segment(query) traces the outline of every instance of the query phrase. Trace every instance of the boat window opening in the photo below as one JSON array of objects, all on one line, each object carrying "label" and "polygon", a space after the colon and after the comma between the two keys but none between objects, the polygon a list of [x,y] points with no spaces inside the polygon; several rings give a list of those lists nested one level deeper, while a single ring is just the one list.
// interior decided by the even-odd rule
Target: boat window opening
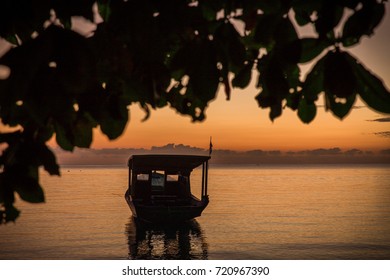
[{"label": "boat window opening", "polygon": [[164,190],[165,182],[165,171],[155,170],[153,171],[152,172],[152,179],[151,181],[152,191],[162,191]]},{"label": "boat window opening", "polygon": [[199,199],[201,199],[203,194],[203,190],[202,185],[205,183],[203,182],[202,181],[202,176],[203,172],[202,170],[202,166],[195,168],[192,172],[191,176],[189,178],[189,183],[191,187],[191,191],[193,195]]},{"label": "boat window opening", "polygon": [[137,181],[148,181],[149,179],[149,174],[137,174]]},{"label": "boat window opening", "polygon": [[178,182],[179,180],[179,175],[177,174],[170,174],[168,175],[167,176],[167,182]]}]

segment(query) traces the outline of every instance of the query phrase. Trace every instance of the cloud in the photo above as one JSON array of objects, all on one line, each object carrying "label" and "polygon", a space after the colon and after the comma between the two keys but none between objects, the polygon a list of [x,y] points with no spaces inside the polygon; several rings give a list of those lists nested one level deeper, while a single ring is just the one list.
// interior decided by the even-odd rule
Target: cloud
[{"label": "cloud", "polygon": [[281,151],[277,150],[271,150],[273,151],[268,151],[268,154],[273,156],[277,156],[281,155]]},{"label": "cloud", "polygon": [[381,150],[380,153],[384,155],[390,155],[390,149],[384,149],[386,150]]},{"label": "cloud", "polygon": [[390,122],[390,117],[382,117],[384,118],[379,118],[371,120],[367,120],[369,121],[374,122]]},{"label": "cloud", "polygon": [[314,155],[318,156],[325,155],[336,155],[341,154],[341,149],[337,147],[328,149],[321,148],[312,150],[308,150],[304,151],[305,154],[310,155]]},{"label": "cloud", "polygon": [[258,150],[251,150],[244,152],[248,155],[257,156],[261,156],[266,155],[266,152],[262,150],[256,149]]},{"label": "cloud", "polygon": [[95,154],[105,156],[123,156],[123,154],[142,153],[147,151],[144,149],[136,149],[118,148],[106,148],[104,149],[99,149],[93,150]]},{"label": "cloud", "polygon": [[244,152],[243,153],[248,156],[268,156],[266,155],[276,156],[280,155],[283,153],[279,150],[271,150],[267,151],[256,149],[258,150],[251,150]]},{"label": "cloud", "polygon": [[373,133],[374,135],[387,138],[390,138],[390,131],[384,131],[382,132],[377,132]]},{"label": "cloud", "polygon": [[[311,150],[289,151],[285,152],[278,150],[263,150],[259,149],[246,151],[239,151],[224,149],[214,149],[211,162],[214,164],[253,164],[257,165],[278,164],[301,164],[324,163],[389,163],[390,157],[390,149],[375,152],[365,151],[357,149],[342,150],[337,147],[332,148],[320,148]],[[161,146],[154,146],[149,149],[141,148],[117,148],[95,149],[75,149],[74,153],[64,151],[59,148],[53,148],[58,158],[60,164],[93,165],[112,165],[125,166],[128,159],[131,155],[138,154],[183,154],[208,155],[209,150],[182,144],[171,144]]]},{"label": "cloud", "polygon": [[122,165],[127,162],[128,158],[132,155],[147,154],[189,154],[204,155],[208,154],[208,150],[203,149],[180,144],[178,145],[172,144],[168,144],[164,146],[154,146],[149,149],[139,148],[115,148],[93,149],[81,149],[77,148],[73,153],[65,151],[58,147],[53,149],[56,155],[60,164],[69,164],[92,165]]},{"label": "cloud", "polygon": [[207,151],[205,150],[200,148],[194,147],[188,145],[180,144],[175,144],[171,143],[164,146],[152,146],[150,150],[150,152],[155,153],[186,153],[190,154],[197,153],[203,153]]},{"label": "cloud", "polygon": [[213,155],[236,155],[237,153],[236,151],[230,150],[226,150],[217,149],[213,150]]},{"label": "cloud", "polygon": [[344,152],[345,155],[349,155],[353,156],[356,155],[360,155],[364,154],[364,152],[358,149],[351,149]]}]

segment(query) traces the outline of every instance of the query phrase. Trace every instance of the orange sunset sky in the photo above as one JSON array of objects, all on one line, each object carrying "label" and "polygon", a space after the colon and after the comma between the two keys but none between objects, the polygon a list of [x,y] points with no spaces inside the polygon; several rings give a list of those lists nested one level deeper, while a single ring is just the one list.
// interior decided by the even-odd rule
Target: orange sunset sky
[{"label": "orange sunset sky", "polygon": [[[152,111],[151,117],[147,121],[141,122],[145,115],[137,105],[130,106],[130,120],[124,134],[116,140],[110,141],[96,128],[92,148],[100,149],[105,148],[144,148],[148,149],[153,146],[162,146],[170,143],[183,144],[208,149],[209,137],[212,136],[214,148],[242,151],[255,149],[270,150],[292,151],[323,148],[327,149],[337,147],[344,149],[356,149],[376,151],[390,148],[390,115],[386,115],[370,110],[359,100],[355,105],[355,109],[342,121],[333,116],[331,112],[325,112],[324,107],[318,107],[317,116],[311,124],[303,124],[299,119],[296,113],[287,108],[281,117],[271,122],[268,116],[269,110],[259,108],[254,98],[258,94],[258,90],[253,86],[255,79],[251,86],[244,90],[235,89],[232,94],[231,100],[227,102],[222,89],[218,94],[216,100],[211,102],[206,112],[206,120],[201,123],[192,123],[189,117],[179,115],[172,109],[168,107]],[[371,39],[365,37],[358,46],[351,49],[352,53],[359,58],[365,66],[382,78],[387,88],[390,88],[390,33],[390,20],[387,14]],[[316,105],[323,105],[323,96],[321,96]],[[57,147],[56,141],[50,140],[50,146]],[[304,65],[307,70],[312,65]]]},{"label": "orange sunset sky", "polygon": [[[183,144],[208,149],[209,136],[212,136],[214,148],[219,149],[243,150],[260,149],[264,150],[277,149],[282,151],[337,147],[344,149],[380,150],[390,148],[390,115],[381,114],[365,107],[365,104],[359,101],[355,104],[356,108],[342,121],[333,116],[331,112],[325,112],[324,107],[318,108],[317,115],[313,122],[307,125],[301,122],[296,113],[287,108],[281,117],[272,122],[268,119],[269,109],[259,109],[254,97],[259,93],[253,85],[244,90],[234,89],[230,101],[226,101],[225,96],[221,89],[215,101],[211,102],[206,112],[207,119],[201,123],[192,123],[190,118],[178,115],[173,109],[167,108],[152,111],[151,118],[142,123],[144,114],[136,105],[130,106],[130,121],[125,132],[119,139],[110,142],[96,130],[93,146],[95,148],[149,148],[153,146],[160,146],[170,143]],[[390,88],[390,33],[390,20],[387,14],[372,38],[362,38],[361,44],[351,50],[367,67],[382,78],[387,88]],[[322,95],[316,104],[323,105]],[[311,65],[303,65],[308,69]]]}]

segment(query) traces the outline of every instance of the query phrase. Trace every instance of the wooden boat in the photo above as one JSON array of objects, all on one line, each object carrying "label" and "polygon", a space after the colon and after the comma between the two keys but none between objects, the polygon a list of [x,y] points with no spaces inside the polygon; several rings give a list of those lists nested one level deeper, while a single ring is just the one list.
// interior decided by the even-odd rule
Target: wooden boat
[{"label": "wooden boat", "polygon": [[[132,212],[133,216],[143,221],[154,223],[171,223],[189,220],[199,216],[209,203],[209,199],[207,194],[208,176],[208,162],[211,156],[181,155],[134,155],[129,158],[128,164],[129,170],[129,177],[128,188],[125,194],[125,198]],[[202,165],[201,178],[201,195],[199,199],[191,193],[190,179],[191,171]]]}]

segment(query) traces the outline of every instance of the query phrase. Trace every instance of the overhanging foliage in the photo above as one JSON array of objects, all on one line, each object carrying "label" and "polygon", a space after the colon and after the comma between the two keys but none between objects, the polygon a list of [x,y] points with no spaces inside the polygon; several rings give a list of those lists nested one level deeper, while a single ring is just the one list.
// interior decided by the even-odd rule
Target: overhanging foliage
[{"label": "overhanging foliage", "polygon": [[[314,119],[317,111],[316,103],[320,95],[324,97],[326,109],[342,120],[350,111],[358,95],[373,109],[385,113],[390,113],[390,95],[380,79],[366,69],[360,61],[348,53],[347,49],[359,43],[363,36],[371,36],[385,14],[385,1],[367,0],[268,0],[261,1],[241,0],[230,1],[216,0],[172,0],[168,1],[148,0],[137,1],[101,0],[66,1],[56,0],[33,1],[29,0],[7,0],[0,3],[0,36],[16,46],[0,59],[0,64],[10,70],[9,78],[0,80],[0,117],[3,124],[20,128],[17,132],[0,134],[0,142],[7,146],[0,158],[0,223],[14,221],[20,212],[13,206],[16,192],[24,200],[31,202],[44,202],[44,192],[39,184],[38,169],[42,165],[52,176],[61,174],[53,153],[45,143],[55,135],[58,146],[70,151],[77,147],[89,147],[92,141],[92,130],[97,127],[112,140],[122,134],[128,119],[128,105],[138,103],[149,116],[150,109],[170,106],[182,114],[191,116],[194,121],[204,121],[206,108],[215,97],[218,90],[222,86],[229,100],[233,88],[246,88],[252,79],[257,79],[258,94],[256,100],[261,108],[269,108],[271,121],[280,116],[285,108],[295,110],[302,122],[309,123]],[[71,30],[74,16],[81,16],[97,25],[92,36],[84,37]],[[313,26],[314,36],[304,38],[297,32],[298,26]],[[314,66],[304,79],[301,74],[299,64],[314,62]],[[339,35],[335,30],[343,30]]]}]

